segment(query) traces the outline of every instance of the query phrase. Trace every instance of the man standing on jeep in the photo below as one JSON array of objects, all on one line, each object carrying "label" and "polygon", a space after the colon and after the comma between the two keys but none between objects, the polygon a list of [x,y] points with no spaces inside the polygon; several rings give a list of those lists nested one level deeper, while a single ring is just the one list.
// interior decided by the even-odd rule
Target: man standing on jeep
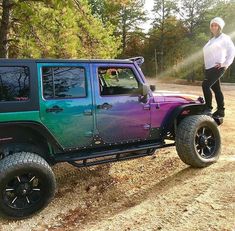
[{"label": "man standing on jeep", "polygon": [[215,17],[217,18],[212,19],[210,23],[210,30],[213,36],[206,44],[203,49],[205,68],[205,78],[202,84],[202,87],[206,104],[206,108],[205,113],[211,116],[212,110],[212,97],[211,88],[215,95],[216,100],[217,104],[217,110],[213,114],[213,116],[218,117],[225,117],[224,109],[225,111],[224,104],[224,97],[221,88],[220,83],[220,79],[223,75],[228,67],[232,64],[235,54],[235,48],[233,43],[230,37],[222,32],[222,30],[225,24],[224,20],[219,17]]}]

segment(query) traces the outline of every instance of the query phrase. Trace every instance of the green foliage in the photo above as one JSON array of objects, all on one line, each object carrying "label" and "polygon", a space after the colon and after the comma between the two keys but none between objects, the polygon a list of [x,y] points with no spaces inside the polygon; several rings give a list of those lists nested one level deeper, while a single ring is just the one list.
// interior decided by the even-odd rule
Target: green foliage
[{"label": "green foliage", "polygon": [[146,34],[141,31],[142,30],[137,31],[136,29],[136,31],[128,33],[128,38],[125,51],[123,52],[122,53],[122,57],[127,58],[132,57],[143,56],[143,52],[145,48]]},{"label": "green foliage", "polygon": [[185,25],[188,30],[188,35],[189,37],[193,37],[195,35],[195,31],[202,22],[205,21],[205,17],[208,10],[209,9],[213,9],[213,8],[218,2],[218,0],[181,0],[181,3],[178,8],[177,11],[181,17]]},{"label": "green foliage", "polygon": [[86,0],[76,1],[64,0],[66,1],[51,0],[46,1],[16,1],[12,13],[12,20],[10,34],[11,39],[9,51],[11,57],[53,58],[114,58],[120,53],[119,48],[121,44],[120,38],[114,35],[114,27],[110,25],[106,27],[102,24],[101,20],[93,16]]},{"label": "green foliage", "polygon": [[[154,16],[152,27],[148,33],[144,33],[140,26],[147,20],[147,16],[144,10],[144,0],[26,0],[4,0],[14,3],[11,8],[10,28],[8,32],[9,57],[56,58],[127,58],[133,56],[144,56],[145,60],[143,67],[145,74],[149,76],[155,76],[157,71],[157,76],[181,78],[188,78],[193,75],[196,79],[203,79],[203,59],[201,51],[205,44],[211,37],[209,26],[210,20],[216,16],[220,16],[225,20],[226,24],[224,32],[231,35],[235,40],[235,2],[226,0],[183,0],[179,1],[167,0],[154,0],[154,6],[153,10]],[[234,63],[223,79],[227,81],[235,81],[235,65]],[[0,16],[2,13],[2,5],[0,5]]]},{"label": "green foliage", "polygon": [[92,10],[93,15],[101,19],[101,20],[105,26],[110,26],[110,22],[115,29],[115,35],[121,37],[122,41],[122,54],[119,56],[123,57],[127,55],[126,49],[128,49],[128,41],[131,41],[132,33],[140,31],[139,25],[146,20],[146,13],[143,9],[145,0],[111,0],[113,1],[105,0],[89,0],[89,3]]},{"label": "green foliage", "polygon": [[173,15],[174,11],[177,9],[177,5],[176,5],[175,1],[171,0],[164,0],[160,1],[158,0],[154,0],[154,5],[153,9],[154,17],[154,27],[162,28],[162,27],[164,24],[166,18],[168,18]]}]

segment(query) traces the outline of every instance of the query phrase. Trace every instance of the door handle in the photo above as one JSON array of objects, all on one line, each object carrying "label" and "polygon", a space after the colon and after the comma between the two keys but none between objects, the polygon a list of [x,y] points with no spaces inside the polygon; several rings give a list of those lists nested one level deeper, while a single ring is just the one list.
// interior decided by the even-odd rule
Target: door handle
[{"label": "door handle", "polygon": [[98,109],[102,109],[107,110],[113,107],[112,106],[112,105],[107,103],[103,103],[105,104],[99,105],[97,107]]},{"label": "door handle", "polygon": [[63,111],[63,108],[60,107],[56,105],[51,108],[47,108],[46,111],[48,113],[53,112],[57,113]]}]

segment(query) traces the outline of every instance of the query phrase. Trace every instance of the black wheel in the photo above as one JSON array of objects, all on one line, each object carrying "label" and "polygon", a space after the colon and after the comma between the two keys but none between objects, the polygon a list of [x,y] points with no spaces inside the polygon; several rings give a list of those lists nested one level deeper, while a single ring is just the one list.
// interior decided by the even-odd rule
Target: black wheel
[{"label": "black wheel", "polygon": [[51,201],[54,195],[56,186],[55,178],[53,173],[50,167],[46,161],[41,157],[35,154],[24,152],[9,155],[0,161],[0,212],[4,215],[8,217],[17,218],[25,218],[42,209]]},{"label": "black wheel", "polygon": [[221,150],[221,142],[220,135],[217,124],[215,122],[211,117],[204,115],[196,115],[194,116],[189,116],[182,120],[177,129],[176,134],[176,149],[179,156],[183,162],[194,167],[205,167],[217,161],[219,157]]}]

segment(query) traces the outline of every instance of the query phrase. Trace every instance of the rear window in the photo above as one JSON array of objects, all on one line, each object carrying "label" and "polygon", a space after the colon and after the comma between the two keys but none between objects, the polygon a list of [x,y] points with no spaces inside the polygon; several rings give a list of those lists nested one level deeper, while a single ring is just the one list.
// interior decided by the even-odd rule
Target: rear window
[{"label": "rear window", "polygon": [[0,100],[1,102],[8,101],[27,101],[29,98],[29,94],[30,90],[29,85],[29,68],[27,67],[0,67]]},{"label": "rear window", "polygon": [[44,67],[42,68],[43,90],[43,95],[45,99],[56,99],[71,98],[75,98],[86,97],[86,92],[85,73],[85,69],[81,67]]}]

